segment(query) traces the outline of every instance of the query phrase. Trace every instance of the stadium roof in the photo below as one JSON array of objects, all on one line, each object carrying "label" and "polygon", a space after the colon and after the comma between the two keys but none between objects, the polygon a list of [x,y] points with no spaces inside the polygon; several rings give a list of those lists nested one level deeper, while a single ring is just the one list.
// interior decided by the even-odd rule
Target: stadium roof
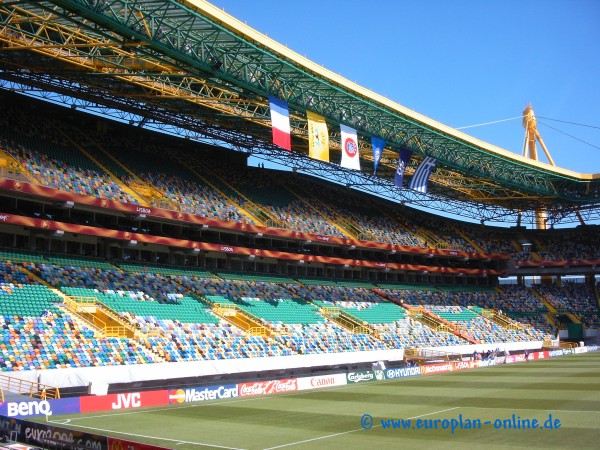
[{"label": "stadium roof", "polygon": [[[124,120],[136,125],[175,132],[189,138],[228,144],[232,148],[285,165],[300,171],[395,200],[482,221],[515,222],[518,214],[533,223],[537,211],[545,211],[550,225],[600,219],[600,174],[582,174],[534,161],[479,140],[408,109],[331,72],[261,34],[203,0],[178,1],[134,0],[0,0],[0,86]],[[308,138],[306,112],[310,110],[327,118],[333,161],[340,161],[340,123],[358,129],[362,173],[308,158]],[[414,153],[406,173],[410,177],[423,157],[432,156],[438,161],[427,194],[394,187],[393,180],[400,148],[409,148]],[[284,99],[290,107],[293,152],[284,151],[272,144],[268,95]],[[375,178],[369,139],[374,135],[386,140],[386,149]]]}]

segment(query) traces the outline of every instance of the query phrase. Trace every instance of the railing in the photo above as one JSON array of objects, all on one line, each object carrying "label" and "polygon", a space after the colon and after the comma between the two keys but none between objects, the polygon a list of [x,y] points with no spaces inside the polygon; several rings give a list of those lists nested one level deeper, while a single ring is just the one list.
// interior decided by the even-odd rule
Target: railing
[{"label": "railing", "polygon": [[573,342],[567,342],[561,341],[558,345],[562,348],[575,348],[580,346],[577,343]]},{"label": "railing", "polygon": [[219,316],[229,321],[235,325],[241,328],[245,331],[253,335],[267,336],[270,334],[270,330],[261,324],[261,320],[252,314],[239,308],[237,305],[228,303],[214,303],[213,308],[214,312]]},{"label": "railing", "polygon": [[423,313],[422,312],[421,316],[413,316],[416,318],[422,323],[426,325],[436,331],[440,328],[443,324],[431,317]]},{"label": "railing", "polygon": [[24,181],[36,184],[40,182],[36,180],[17,159],[8,152],[0,148],[0,159],[5,161],[0,161],[0,176],[2,177],[20,181]]},{"label": "railing", "polygon": [[332,221],[338,225],[350,234],[355,238],[359,238],[362,232],[361,230],[347,219],[340,216],[333,217]]},{"label": "railing", "polygon": [[382,239],[375,236],[375,235],[369,232],[362,232],[358,235],[357,239],[362,240],[374,242],[381,242],[385,243],[385,242],[381,240]]},{"label": "railing", "polygon": [[417,319],[421,318],[423,316],[423,312],[422,310],[417,308],[415,308],[407,310],[408,314],[409,317]]},{"label": "railing", "polygon": [[262,327],[251,327],[247,330],[251,335],[255,335],[265,337],[269,335],[269,330],[265,327],[260,326]]},{"label": "railing", "polygon": [[259,219],[269,227],[284,229],[288,229],[288,225],[284,222],[278,219],[271,216],[266,212],[258,205],[250,200],[245,200],[244,208]]},{"label": "railing", "polygon": [[96,297],[89,296],[65,296],[65,303],[69,306],[73,305],[76,309],[87,307],[96,307],[97,301]]},{"label": "railing", "polygon": [[326,317],[328,317],[332,320],[350,331],[355,334],[370,334],[374,331],[370,327],[362,325],[362,323],[356,318],[342,310],[338,307],[321,307],[321,313]]},{"label": "railing", "polygon": [[460,360],[462,359],[462,355],[460,354],[450,352],[446,352],[438,350],[425,349],[415,348],[405,349],[404,354],[407,359],[422,359],[426,360],[437,359],[444,359],[445,361]]},{"label": "railing", "polygon": [[2,401],[4,401],[4,391],[11,392],[37,398],[44,400],[49,399],[56,399],[60,398],[60,393],[59,388],[52,386],[27,380],[25,380],[11,376],[0,374],[0,389],[2,392]]},{"label": "railing", "polygon": [[[116,313],[111,308],[99,301],[96,297],[74,296],[66,296],[65,301],[66,305],[73,311],[78,314],[85,320],[97,327],[100,332],[106,336],[111,337],[124,338],[128,338],[128,331],[135,333],[136,332],[124,325]],[[106,322],[95,315],[97,308],[105,315],[121,325],[108,325]]]},{"label": "railing", "polygon": [[510,319],[511,318],[501,313],[494,310],[488,309],[481,309],[481,315],[486,318],[501,326],[510,330],[516,330],[524,328]]}]

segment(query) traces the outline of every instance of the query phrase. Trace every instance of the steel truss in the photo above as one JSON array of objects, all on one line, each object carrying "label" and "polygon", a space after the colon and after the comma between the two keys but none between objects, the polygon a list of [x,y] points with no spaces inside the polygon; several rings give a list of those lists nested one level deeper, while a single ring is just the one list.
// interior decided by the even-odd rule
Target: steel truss
[{"label": "steel truss", "polygon": [[[401,189],[386,180],[360,172],[343,168],[336,164],[327,164],[293,152],[283,151],[269,142],[264,142],[256,137],[204,122],[192,121],[188,115],[171,111],[120,96],[110,96],[105,92],[46,76],[35,74],[16,76],[4,74],[0,78],[0,88],[21,93],[29,96],[144,128],[216,146],[223,147],[288,167],[294,171],[325,180],[399,203],[435,213],[441,213],[473,221],[493,223],[517,223],[519,211],[511,211],[492,204],[469,202],[450,199],[446,196],[423,194],[407,189]],[[558,208],[548,211],[548,225],[563,224],[584,221],[600,220],[600,209],[593,207],[585,209],[571,210]],[[523,211],[520,221],[523,225],[535,223],[535,212]]]},{"label": "steel truss", "polygon": [[[600,200],[600,181],[583,182],[500,157],[390,108],[369,97],[340,85],[201,14],[189,4],[177,1],[123,0],[0,1],[0,74],[7,83],[18,83],[31,95],[50,97],[52,93],[40,94],[55,89],[63,103],[112,117],[122,117],[144,126],[204,141],[213,139],[237,150],[294,167],[299,171],[393,200],[480,221],[515,222],[520,210],[524,224],[541,208],[547,211],[550,225],[597,219]],[[377,177],[344,169],[335,164],[324,164],[305,157],[307,128],[305,117],[306,109],[325,115],[332,131],[341,123],[353,126],[360,133],[364,168],[369,168],[368,138],[373,134],[387,139],[388,147]],[[434,156],[439,161],[430,183],[430,194],[426,195],[394,187],[392,181],[397,157],[393,149],[409,148],[416,154]],[[275,95],[286,100],[291,107],[291,122],[295,152],[282,152],[270,144],[270,122],[267,95]],[[330,141],[339,148],[339,132],[331,131]],[[414,160],[406,173],[411,174],[419,162]]]}]

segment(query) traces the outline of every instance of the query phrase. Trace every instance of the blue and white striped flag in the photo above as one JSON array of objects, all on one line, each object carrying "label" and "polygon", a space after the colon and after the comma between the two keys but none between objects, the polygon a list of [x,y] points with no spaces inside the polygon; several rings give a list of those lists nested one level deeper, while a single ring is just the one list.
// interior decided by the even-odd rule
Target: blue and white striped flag
[{"label": "blue and white striped flag", "polygon": [[428,184],[429,178],[435,167],[437,160],[431,157],[425,157],[421,164],[418,167],[410,181],[409,185],[409,189],[415,190],[422,193],[427,193],[428,188]]}]

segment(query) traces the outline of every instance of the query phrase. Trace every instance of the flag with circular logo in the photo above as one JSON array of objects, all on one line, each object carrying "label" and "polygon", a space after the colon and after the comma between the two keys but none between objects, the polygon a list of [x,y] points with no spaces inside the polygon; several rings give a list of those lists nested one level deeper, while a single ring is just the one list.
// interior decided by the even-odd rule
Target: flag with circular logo
[{"label": "flag with circular logo", "polygon": [[360,170],[360,163],[358,141],[356,130],[345,125],[341,125],[341,150],[342,156],[340,166],[357,170]]}]

